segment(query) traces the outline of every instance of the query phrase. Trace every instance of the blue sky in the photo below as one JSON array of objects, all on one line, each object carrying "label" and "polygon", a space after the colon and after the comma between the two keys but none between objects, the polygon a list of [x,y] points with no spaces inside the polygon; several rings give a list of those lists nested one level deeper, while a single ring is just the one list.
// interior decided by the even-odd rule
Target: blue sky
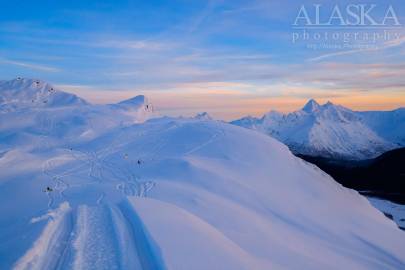
[{"label": "blue sky", "polygon": [[[293,24],[303,4],[311,18],[315,18],[313,4],[322,3],[321,19],[328,19],[335,1],[106,1],[62,1],[3,1],[0,22],[0,63],[1,79],[10,79],[18,76],[40,78],[95,102],[113,102],[139,94],[147,94],[163,113],[175,115],[207,111],[217,117],[229,119],[246,114],[258,115],[270,109],[287,111],[299,108],[308,98],[315,98],[321,101],[331,100],[357,109],[388,109],[405,105],[405,64],[404,31],[402,26],[389,31],[397,34],[396,38],[365,42],[351,41],[346,48],[312,48],[313,44],[343,45],[342,37],[332,41],[299,40],[292,42],[293,33],[302,34]],[[363,4],[376,4],[372,13],[373,19],[382,19],[388,6],[392,5],[399,22],[405,23],[405,3],[401,1],[379,1],[362,1]],[[383,33],[385,28],[369,30],[328,29],[320,30],[320,34],[338,32]],[[341,11],[356,1],[339,1]],[[369,47],[355,47],[360,43],[366,43]],[[338,19],[332,22],[337,27]],[[388,20],[387,27],[394,23]],[[319,30],[309,30],[311,34]]]}]

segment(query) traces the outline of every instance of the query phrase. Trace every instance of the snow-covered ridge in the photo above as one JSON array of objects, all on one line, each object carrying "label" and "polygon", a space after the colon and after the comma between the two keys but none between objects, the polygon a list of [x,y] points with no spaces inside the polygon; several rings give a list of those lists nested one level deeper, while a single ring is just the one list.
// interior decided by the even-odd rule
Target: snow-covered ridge
[{"label": "snow-covered ridge", "polygon": [[200,112],[202,113],[197,113],[194,117],[195,119],[204,120],[213,120],[213,118],[206,112]]},{"label": "snow-covered ridge", "polygon": [[148,99],[148,98],[143,95],[139,95],[134,97],[120,102],[114,105],[130,110],[136,110],[142,107],[146,110],[153,111],[153,106],[149,100]]},{"label": "snow-covered ridge", "polygon": [[0,106],[1,110],[9,110],[25,108],[57,107],[66,106],[84,105],[88,103],[84,100],[76,96],[76,95],[64,92],[43,81],[35,79],[18,78],[10,81],[0,81]]},{"label": "snow-covered ridge", "polygon": [[[88,105],[92,105],[90,103],[75,95],[64,91],[44,81],[36,79],[20,78],[21,77],[11,80],[4,80],[0,81],[0,104],[1,108],[15,109],[28,108],[41,108]],[[116,104],[105,105],[107,106],[119,108],[125,110],[133,111],[142,108],[146,111],[153,112],[153,106],[149,100],[144,95],[140,95],[120,102]]]},{"label": "snow-covered ridge", "polygon": [[39,139],[38,135],[43,136],[41,140],[46,137],[46,142],[41,142],[41,148],[46,144],[49,148],[60,142],[59,138],[64,138],[63,142],[82,140],[89,140],[118,126],[127,126],[136,123],[141,123],[155,116],[153,105],[143,96],[139,96],[114,104],[98,105],[92,104],[74,95],[56,88],[50,84],[39,80],[18,78],[10,81],[0,81],[0,134],[3,143],[0,147],[0,151],[18,143],[32,147],[37,146]]},{"label": "snow-covered ridge", "polygon": [[318,104],[315,100],[311,99],[307,103],[302,109],[291,113],[285,114],[273,111],[266,114],[261,118],[247,117],[231,122],[233,124],[256,130],[272,136],[288,145],[295,152],[301,154],[316,155],[336,158],[357,159],[363,159],[372,158],[386,151],[405,145],[405,109],[403,108],[392,111],[370,112],[356,112],[342,106],[328,102],[322,105]]}]

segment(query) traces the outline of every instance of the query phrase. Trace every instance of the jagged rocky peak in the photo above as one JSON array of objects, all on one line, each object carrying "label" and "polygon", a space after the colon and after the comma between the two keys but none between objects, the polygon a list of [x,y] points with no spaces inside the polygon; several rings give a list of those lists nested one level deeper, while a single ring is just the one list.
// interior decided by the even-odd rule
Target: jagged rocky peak
[{"label": "jagged rocky peak", "polygon": [[195,119],[204,120],[212,120],[212,117],[206,112],[203,112],[199,113],[194,117]]},{"label": "jagged rocky peak", "polygon": [[310,99],[305,105],[302,110],[306,112],[311,113],[319,110],[321,106],[313,99]]}]

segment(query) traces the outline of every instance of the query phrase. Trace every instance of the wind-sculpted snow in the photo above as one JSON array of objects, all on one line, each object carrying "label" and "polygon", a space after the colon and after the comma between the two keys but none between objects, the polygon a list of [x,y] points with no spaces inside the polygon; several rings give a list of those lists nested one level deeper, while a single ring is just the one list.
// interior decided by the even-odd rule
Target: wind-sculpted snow
[{"label": "wind-sculpted snow", "polygon": [[65,248],[64,244],[69,236],[69,219],[68,215],[71,209],[68,203],[64,201],[56,210],[49,210],[46,215],[39,217],[35,217],[31,219],[31,223],[35,223],[40,221],[49,219],[46,226],[43,230],[41,234],[30,249],[18,260],[15,266],[15,269],[55,269],[58,265],[60,258],[59,256],[54,256],[54,254],[62,254]]},{"label": "wind-sculpted snow", "polygon": [[393,111],[373,112],[356,112],[343,107],[329,102],[323,105],[319,105],[316,101],[310,100],[302,109],[288,114],[284,114],[273,111],[266,114],[260,119],[252,117],[246,117],[232,122],[232,124],[256,130],[269,135],[288,145],[293,152],[300,154],[348,159],[369,159],[377,156],[389,150],[405,145],[405,109],[398,109]]},{"label": "wind-sculpted snow", "polygon": [[[88,137],[73,136],[77,127],[68,127],[69,132],[57,135],[39,133],[13,127],[12,132],[5,127],[1,132],[18,136],[24,131],[28,134],[22,144],[12,144],[13,140],[1,141],[0,174],[0,269],[265,269],[403,269],[405,265],[405,234],[392,222],[356,192],[343,187],[317,168],[295,157],[286,146],[266,135],[225,123],[205,119],[167,118],[153,119],[140,123],[111,126]],[[79,129],[87,129],[89,124],[85,121]],[[93,118],[101,121],[94,110]],[[52,147],[45,144],[48,139]]]}]

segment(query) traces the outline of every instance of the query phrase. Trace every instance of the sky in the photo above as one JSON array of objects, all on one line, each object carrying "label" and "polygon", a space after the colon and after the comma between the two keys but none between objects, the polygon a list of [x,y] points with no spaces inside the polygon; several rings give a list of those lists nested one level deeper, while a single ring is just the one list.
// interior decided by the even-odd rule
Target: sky
[{"label": "sky", "polygon": [[190,115],[205,111],[217,118],[229,120],[248,115],[258,116],[270,110],[293,111],[303,106],[312,97],[320,102],[330,101],[358,110],[387,110],[405,106],[405,2],[401,0],[360,1],[364,6],[359,6],[358,1],[340,1],[336,12],[336,1],[275,0],[227,1],[214,0],[210,1],[130,1],[118,0],[96,1],[83,0],[79,1],[10,1],[0,0],[2,11],[0,19],[0,79],[6,80],[20,76],[45,80],[63,90],[74,93],[94,103],[112,103],[140,94],[148,96],[161,113],[171,115]]}]

